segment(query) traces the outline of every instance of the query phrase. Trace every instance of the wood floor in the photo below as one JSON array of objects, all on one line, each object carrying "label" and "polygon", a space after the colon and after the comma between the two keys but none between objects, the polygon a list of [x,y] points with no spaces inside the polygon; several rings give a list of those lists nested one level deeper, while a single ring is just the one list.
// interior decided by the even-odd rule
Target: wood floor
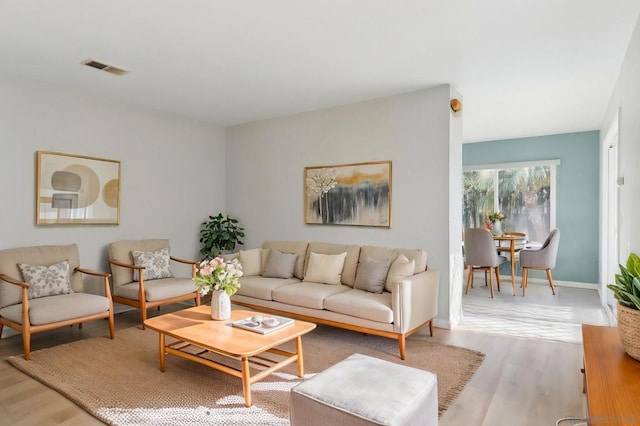
[{"label": "wood floor", "polygon": [[[474,329],[468,318],[461,330],[435,329],[435,337],[428,337],[428,329],[420,330],[414,337],[478,350],[486,354],[485,361],[457,399],[440,419],[440,426],[528,426],[553,425],[559,417],[583,415],[582,374],[582,349],[580,343],[568,343],[557,340],[519,337],[493,330],[490,334]],[[15,369],[6,360],[9,356],[23,353],[21,335],[2,339],[0,348],[0,425],[98,425],[103,424],[59,394]],[[32,351],[89,337],[108,334],[106,321],[99,320],[85,324],[82,330],[69,327],[32,336]],[[559,287],[558,295],[583,310],[577,321],[589,320],[589,308],[595,319],[592,323],[602,322],[597,306],[597,292]],[[118,330],[139,324],[139,315],[136,310],[117,314],[115,322]],[[513,303],[540,305],[547,299],[543,288],[537,289],[529,285],[526,300],[518,300]],[[149,317],[185,307],[177,304],[161,308],[160,312],[149,310]],[[482,286],[475,286],[475,297],[484,297]],[[558,299],[550,300],[561,308]]]}]

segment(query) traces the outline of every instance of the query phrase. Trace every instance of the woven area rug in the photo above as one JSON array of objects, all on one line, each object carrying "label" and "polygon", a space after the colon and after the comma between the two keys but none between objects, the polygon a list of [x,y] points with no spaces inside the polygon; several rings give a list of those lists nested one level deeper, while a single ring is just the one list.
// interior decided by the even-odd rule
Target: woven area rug
[{"label": "woven area rug", "polygon": [[[135,327],[116,332],[115,341],[104,337],[97,337],[32,352],[30,361],[25,361],[22,356],[9,357],[8,361],[18,369],[56,390],[105,423],[118,425],[288,425],[289,390],[303,379],[296,376],[296,365],[291,365],[252,385],[253,407],[245,407],[240,379],[190,361],[168,356],[165,373],[159,371],[158,348],[158,336],[156,332]],[[432,372],[437,375],[440,414],[446,409],[462,390],[482,362],[484,355],[476,351],[413,339],[407,339],[407,360],[399,360],[397,341],[329,327],[320,327],[303,337],[305,378],[310,377],[354,353],[360,353]],[[282,347],[294,351],[293,344]]]}]

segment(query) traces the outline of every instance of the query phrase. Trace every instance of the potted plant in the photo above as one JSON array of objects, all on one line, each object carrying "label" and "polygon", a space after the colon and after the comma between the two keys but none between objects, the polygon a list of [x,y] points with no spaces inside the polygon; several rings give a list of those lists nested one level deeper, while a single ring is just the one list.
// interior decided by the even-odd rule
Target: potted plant
[{"label": "potted plant", "polygon": [[615,275],[615,283],[606,286],[613,291],[614,297],[618,300],[617,311],[618,328],[622,344],[627,354],[633,358],[640,361],[640,258],[636,253],[631,253],[627,260],[626,267],[619,264],[620,273]]},{"label": "potted plant", "polygon": [[220,213],[216,216],[209,216],[209,219],[201,224],[200,237],[200,242],[202,246],[200,253],[207,259],[212,259],[222,253],[234,250],[237,244],[243,245],[243,242],[239,239],[245,237],[244,229],[238,225],[238,220],[228,215],[224,216]]}]

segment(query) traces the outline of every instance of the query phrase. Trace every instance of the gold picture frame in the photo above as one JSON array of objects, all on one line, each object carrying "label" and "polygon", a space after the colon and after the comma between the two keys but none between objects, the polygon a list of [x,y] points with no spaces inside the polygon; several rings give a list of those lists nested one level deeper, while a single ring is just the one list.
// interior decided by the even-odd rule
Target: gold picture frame
[{"label": "gold picture frame", "polygon": [[391,228],[392,161],[378,161],[374,162],[344,164],[340,165],[304,167],[304,182],[305,224],[349,225]]},{"label": "gold picture frame", "polygon": [[36,202],[36,225],[118,225],[120,217],[120,161],[77,155],[46,151],[37,151]]}]

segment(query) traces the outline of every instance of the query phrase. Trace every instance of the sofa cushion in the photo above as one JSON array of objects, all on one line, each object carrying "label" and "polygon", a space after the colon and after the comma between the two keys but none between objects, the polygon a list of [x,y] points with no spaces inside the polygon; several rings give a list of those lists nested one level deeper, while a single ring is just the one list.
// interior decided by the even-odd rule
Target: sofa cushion
[{"label": "sofa cushion", "polygon": [[341,285],[341,276],[344,265],[344,261],[346,256],[346,252],[334,255],[328,255],[311,252],[307,269],[305,273],[304,281],[326,284],[337,285]]},{"label": "sofa cushion", "polygon": [[[135,266],[144,266],[143,275],[143,280],[152,280],[156,279],[169,278],[173,277],[170,265],[170,258],[169,247],[167,247],[154,251],[146,251],[132,250],[131,253]],[[139,281],[138,270],[136,269],[133,276],[133,281]]]},{"label": "sofa cushion", "polygon": [[294,277],[302,279],[304,275],[304,264],[308,246],[308,242],[298,242],[276,241],[264,241],[262,248],[265,249],[276,249],[283,253],[294,253],[298,255],[294,270]]},{"label": "sofa cushion", "polygon": [[22,274],[24,282],[29,283],[28,294],[28,299],[73,293],[70,285],[69,274],[69,262],[65,260],[49,266],[32,265],[21,263],[18,264]]},{"label": "sofa cushion", "polygon": [[[75,268],[79,266],[79,257],[77,244],[62,246],[43,246],[25,247],[0,250],[0,272],[9,276],[15,279],[21,280],[21,272],[17,263],[24,263],[34,265],[50,265],[64,260],[68,260],[69,264],[71,288],[76,291],[82,290],[82,278],[80,272],[75,271]],[[20,287],[4,282],[0,282],[0,308],[14,304],[21,303],[21,291]]]},{"label": "sofa cushion", "polygon": [[342,285],[328,285],[310,282],[303,282],[301,283],[288,285],[277,288],[272,291],[273,300],[283,303],[315,309],[324,309],[324,299],[329,296],[351,290],[350,287]]},{"label": "sofa cushion", "polygon": [[246,277],[244,276],[239,279],[241,285],[237,292],[238,295],[246,296],[264,300],[273,300],[272,295],[273,290],[283,286],[299,283],[301,282],[296,278],[285,279],[254,276]]},{"label": "sofa cushion", "polygon": [[374,293],[382,293],[384,288],[390,263],[388,260],[376,259],[367,257],[359,264],[356,277],[354,284],[354,288]]},{"label": "sofa cushion", "polygon": [[[181,296],[198,290],[193,280],[185,278],[165,278],[153,280],[144,281],[145,295],[146,300],[150,302],[175,297]],[[139,282],[132,283],[123,285],[114,289],[114,296],[135,300],[139,300]]]},{"label": "sofa cushion", "polygon": [[360,246],[354,245],[348,245],[319,242],[311,242],[306,254],[305,269],[308,268],[309,258],[311,252],[322,254],[327,254],[332,255],[347,252],[341,277],[341,282],[344,284],[352,287],[355,279],[360,252]]},{"label": "sofa cushion", "polygon": [[251,276],[260,275],[262,270],[262,262],[261,249],[257,248],[249,250],[239,250],[239,260],[242,265],[242,271],[244,276]]},{"label": "sofa cushion", "polygon": [[[110,306],[108,297],[84,293],[73,293],[71,294],[59,295],[39,298],[29,301],[29,320],[31,325],[39,325],[68,320],[83,317],[108,311]],[[1,316],[22,325],[22,303],[0,309],[0,316]]]},{"label": "sofa cushion", "polygon": [[391,292],[395,285],[404,279],[413,275],[415,270],[415,260],[409,260],[404,254],[400,254],[396,260],[392,263],[389,269],[384,287],[387,291]]},{"label": "sofa cushion", "polygon": [[263,274],[264,277],[289,279],[293,277],[294,268],[298,256],[294,253],[283,253],[275,249],[269,250],[269,255],[267,259]]},{"label": "sofa cushion", "polygon": [[389,324],[393,322],[393,313],[392,308],[391,293],[385,292],[378,294],[356,289],[351,289],[348,291],[326,297],[324,301],[324,306],[327,310],[369,320],[385,323]]}]

